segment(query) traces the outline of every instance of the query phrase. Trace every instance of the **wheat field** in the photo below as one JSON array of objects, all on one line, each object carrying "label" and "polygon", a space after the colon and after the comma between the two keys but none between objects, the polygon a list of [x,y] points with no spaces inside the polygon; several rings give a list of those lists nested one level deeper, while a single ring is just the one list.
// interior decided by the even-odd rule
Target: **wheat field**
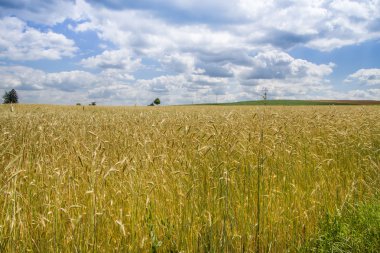
[{"label": "wheat field", "polygon": [[380,126],[380,106],[276,106],[219,107],[215,106],[163,107],[98,107],[31,105],[16,105],[13,112],[5,104],[0,109],[0,252],[294,252],[316,233],[319,220],[327,213],[338,213],[347,205],[379,198]]}]

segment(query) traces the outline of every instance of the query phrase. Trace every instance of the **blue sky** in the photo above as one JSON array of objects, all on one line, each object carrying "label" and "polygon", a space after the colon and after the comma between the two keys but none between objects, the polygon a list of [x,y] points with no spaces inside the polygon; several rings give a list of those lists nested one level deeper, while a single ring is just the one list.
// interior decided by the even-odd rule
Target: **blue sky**
[{"label": "blue sky", "polygon": [[132,105],[146,105],[159,96],[164,104],[196,103],[221,101],[257,100],[264,89],[268,89],[269,99],[380,99],[380,0],[355,1],[351,0],[301,0],[265,1],[239,0],[235,1],[219,0],[149,0],[133,1],[103,0],[0,0],[0,90],[17,89],[22,103],[85,104],[95,100],[98,104]]}]

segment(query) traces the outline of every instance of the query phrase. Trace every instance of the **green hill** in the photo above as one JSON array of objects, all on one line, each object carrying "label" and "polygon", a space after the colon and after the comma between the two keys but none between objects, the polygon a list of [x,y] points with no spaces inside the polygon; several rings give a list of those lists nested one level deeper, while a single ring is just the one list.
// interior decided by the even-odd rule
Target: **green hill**
[{"label": "green hill", "polygon": [[220,105],[224,106],[235,105],[269,105],[276,106],[276,105],[280,106],[311,105],[380,105],[380,101],[370,100],[269,100],[265,101],[261,100],[257,100],[253,101],[245,101],[226,103],[216,103],[200,104],[203,105]]}]

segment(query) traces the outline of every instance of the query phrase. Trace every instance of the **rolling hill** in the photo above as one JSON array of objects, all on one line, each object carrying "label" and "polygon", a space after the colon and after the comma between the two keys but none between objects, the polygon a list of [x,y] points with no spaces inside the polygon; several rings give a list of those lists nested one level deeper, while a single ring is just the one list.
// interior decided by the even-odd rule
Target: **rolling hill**
[{"label": "rolling hill", "polygon": [[200,105],[216,105],[220,106],[237,105],[263,105],[280,106],[311,105],[380,105],[380,101],[372,100],[269,100],[265,101],[261,100],[255,100],[251,101],[243,101],[227,103],[217,103],[197,104]]}]

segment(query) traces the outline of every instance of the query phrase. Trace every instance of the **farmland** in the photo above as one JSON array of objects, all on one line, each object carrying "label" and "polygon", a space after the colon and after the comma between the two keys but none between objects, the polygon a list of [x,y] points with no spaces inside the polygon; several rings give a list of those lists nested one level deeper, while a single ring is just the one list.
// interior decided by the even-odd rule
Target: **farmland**
[{"label": "farmland", "polygon": [[380,106],[227,106],[149,107],[89,107],[73,106],[17,105],[12,113],[7,105],[0,107],[0,251],[17,252],[171,252],[269,252],[295,251],[317,235],[321,220],[327,215],[336,215],[358,203],[373,203],[379,200],[380,124]]},{"label": "farmland", "polygon": [[313,106],[320,105],[328,105],[326,106],[333,105],[380,105],[380,101],[376,100],[255,100],[251,101],[242,101],[226,103],[203,104],[199,105],[214,105],[229,106],[250,105],[248,106],[257,105],[261,105],[282,106],[298,106],[315,105]]}]

